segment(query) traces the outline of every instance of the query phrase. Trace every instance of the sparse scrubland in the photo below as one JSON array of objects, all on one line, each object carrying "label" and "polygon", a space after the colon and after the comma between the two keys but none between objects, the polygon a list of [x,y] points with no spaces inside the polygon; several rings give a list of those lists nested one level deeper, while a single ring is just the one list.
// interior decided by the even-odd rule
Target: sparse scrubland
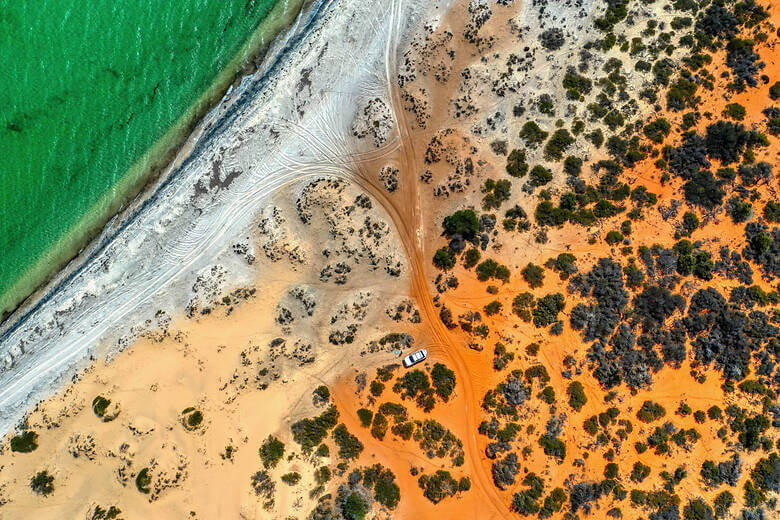
[{"label": "sparse scrubland", "polygon": [[[258,517],[327,520],[378,518],[623,518],[634,520],[770,519],[778,516],[780,485],[780,213],[777,159],[780,148],[780,27],[778,8],[760,0],[622,0],[568,1],[474,0],[455,4],[410,32],[391,68],[390,99],[373,98],[362,105],[352,126],[359,183],[323,176],[287,193],[295,201],[265,210],[258,224],[256,262],[271,272],[266,293],[216,294],[211,304],[193,304],[180,331],[149,339],[149,347],[175,351],[197,373],[213,358],[225,365],[210,388],[155,407],[155,426],[143,427],[140,404],[133,404],[122,381],[89,380],[76,405],[56,417],[45,404],[7,438],[0,465],[11,459],[14,478],[0,476],[0,518],[23,486],[32,503],[48,505],[79,476],[59,462],[52,429],[79,425],[67,448],[78,461],[110,460],[119,495],[83,499],[94,520],[117,517],[137,503],[153,508],[187,497],[201,458],[237,479],[208,485],[241,487],[243,509]],[[405,369],[398,358],[425,347],[429,359]],[[103,443],[100,431],[131,431]],[[246,326],[253,334],[226,333]]]}]

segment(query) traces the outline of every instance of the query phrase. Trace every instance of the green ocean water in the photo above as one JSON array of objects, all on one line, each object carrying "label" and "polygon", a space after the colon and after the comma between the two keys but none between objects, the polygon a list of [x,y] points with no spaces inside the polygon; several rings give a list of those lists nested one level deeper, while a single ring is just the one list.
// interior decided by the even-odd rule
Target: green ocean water
[{"label": "green ocean water", "polygon": [[237,69],[247,52],[247,41],[282,8],[273,9],[277,0],[89,0],[0,0],[0,161],[0,312],[11,308],[83,244],[85,228],[99,226],[122,197],[127,197],[156,159],[154,155],[171,150],[162,138],[175,136],[174,127],[205,102],[203,97],[230,65]]}]

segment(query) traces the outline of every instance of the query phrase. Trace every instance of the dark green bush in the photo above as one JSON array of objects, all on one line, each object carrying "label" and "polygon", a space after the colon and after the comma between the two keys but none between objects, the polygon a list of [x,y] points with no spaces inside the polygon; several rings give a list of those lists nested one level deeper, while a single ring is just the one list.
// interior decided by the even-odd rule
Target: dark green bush
[{"label": "dark green bush", "polygon": [[26,430],[21,433],[11,438],[10,445],[12,452],[27,453],[34,451],[38,446],[38,434],[35,432],[30,430]]},{"label": "dark green bush", "polygon": [[535,147],[545,141],[549,135],[549,133],[541,129],[538,124],[532,121],[527,121],[520,131],[519,135],[526,143],[530,147]]},{"label": "dark green bush", "polygon": [[272,435],[269,435],[262,444],[259,450],[259,454],[264,467],[267,468],[274,468],[283,457],[285,449],[284,443]]},{"label": "dark green bush", "polygon": [[581,410],[583,406],[587,403],[587,397],[584,391],[584,387],[579,381],[573,381],[567,388],[567,394],[569,397],[569,405],[577,411]]},{"label": "dark green bush", "polygon": [[37,473],[31,478],[30,487],[34,493],[41,495],[46,496],[52,493],[54,489],[53,480],[54,482],[54,477],[49,474],[48,471],[44,470]]},{"label": "dark green bush", "polygon": [[152,481],[149,468],[144,468],[139,471],[136,477],[135,481],[136,487],[138,491],[145,494],[148,494],[152,491],[150,486]]},{"label": "dark green bush", "polygon": [[529,285],[531,288],[535,288],[543,286],[544,276],[544,269],[541,267],[532,263],[528,263],[521,273],[524,279]]},{"label": "dark green bush", "polygon": [[370,410],[365,408],[361,408],[357,410],[357,414],[362,426],[364,427],[368,427],[371,425],[373,417],[373,412]]}]

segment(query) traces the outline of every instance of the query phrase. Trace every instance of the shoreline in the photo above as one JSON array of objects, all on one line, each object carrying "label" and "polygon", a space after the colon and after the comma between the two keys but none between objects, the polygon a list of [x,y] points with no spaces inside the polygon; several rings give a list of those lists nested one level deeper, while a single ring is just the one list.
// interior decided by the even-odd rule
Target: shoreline
[{"label": "shoreline", "polygon": [[279,39],[283,39],[311,6],[322,0],[293,0],[292,2],[278,1],[231,60],[215,77],[211,84],[180,117],[122,176],[82,217],[68,232],[47,248],[43,255],[22,273],[14,284],[0,296],[0,342],[14,327],[15,323],[21,321],[75,272],[81,264],[87,262],[94,252],[99,252],[101,243],[112,234],[112,224],[132,217],[133,207],[164,184],[167,176],[174,175],[180,160],[189,153],[188,147],[195,143],[208,128],[214,113],[221,105],[238,101],[229,99],[245,80],[257,74],[267,62],[268,54]]},{"label": "shoreline", "polygon": [[[0,423],[4,432],[12,428],[36,403],[78,375],[86,362],[100,350],[104,356],[107,341],[122,350],[122,343],[137,332],[134,327],[116,327],[120,322],[127,325],[139,323],[145,307],[138,307],[139,301],[149,304],[154,295],[156,308],[165,308],[160,298],[177,308],[184,303],[181,287],[168,287],[173,281],[175,286],[183,274],[196,271],[206,255],[202,248],[196,256],[189,252],[184,263],[176,265],[174,274],[168,258],[157,261],[156,256],[125,258],[115,254],[116,248],[141,246],[145,252],[156,249],[154,235],[158,230],[148,227],[162,213],[180,211],[181,198],[192,180],[203,172],[200,168],[217,141],[227,139],[225,132],[237,121],[257,112],[251,103],[271,95],[266,87],[282,80],[278,71],[285,68],[290,60],[299,60],[307,53],[298,46],[317,30],[333,12],[328,9],[331,0],[323,0],[306,4],[289,30],[269,44],[261,75],[245,76],[203,120],[200,128],[189,139],[172,165],[170,173],[159,178],[108,224],[101,234],[60,275],[11,321],[5,321],[0,337],[2,367],[0,373],[5,381],[0,414]],[[140,293],[125,294],[126,278],[141,277],[147,279],[144,263],[161,261],[169,266],[155,274],[156,279],[139,287]],[[278,178],[273,178],[254,195],[261,196],[290,181],[296,172],[292,171]],[[102,287],[75,285],[80,277],[93,275],[103,277],[95,282]],[[111,300],[109,307],[93,307],[95,297]],[[62,324],[75,320],[87,329],[62,328]],[[117,271],[107,268],[116,261],[123,264]],[[209,236],[211,250],[220,239]],[[95,320],[94,313],[99,308],[103,314]],[[180,217],[173,227],[181,227],[182,221]],[[71,333],[79,335],[74,339],[68,339]]]}]

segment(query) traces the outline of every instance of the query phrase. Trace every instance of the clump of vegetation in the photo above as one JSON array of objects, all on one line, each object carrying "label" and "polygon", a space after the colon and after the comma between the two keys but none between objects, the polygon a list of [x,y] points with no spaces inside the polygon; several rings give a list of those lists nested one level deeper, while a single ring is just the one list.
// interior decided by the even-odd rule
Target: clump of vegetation
[{"label": "clump of vegetation", "polygon": [[511,183],[509,180],[503,179],[496,181],[487,178],[482,188],[483,197],[482,206],[485,211],[489,210],[498,209],[505,201],[509,200],[511,193]]},{"label": "clump of vegetation", "polygon": [[507,159],[506,170],[510,176],[519,178],[524,176],[528,173],[529,166],[526,160],[526,154],[524,150],[514,149],[509,155]]},{"label": "clump of vegetation", "polygon": [[349,460],[357,458],[363,450],[364,446],[357,437],[348,432],[347,427],[343,424],[339,424],[333,431],[332,436],[339,448],[339,455],[341,458]]},{"label": "clump of vegetation", "polygon": [[99,505],[95,505],[91,511],[91,516],[87,516],[89,520],[123,520],[118,516],[123,512],[115,506],[110,506],[106,509],[105,509]]},{"label": "clump of vegetation", "polygon": [[327,435],[328,431],[336,426],[339,415],[338,410],[332,405],[317,417],[303,419],[295,423],[290,427],[293,434],[293,438],[301,447],[305,452],[309,452],[321,443]]},{"label": "clump of vegetation", "polygon": [[528,263],[521,273],[524,279],[529,285],[532,288],[537,288],[543,286],[544,274],[544,270],[543,268],[532,263]]},{"label": "clump of vegetation", "polygon": [[35,432],[30,430],[26,430],[11,438],[10,445],[12,452],[25,453],[29,453],[38,448],[38,434]]},{"label": "clump of vegetation", "polygon": [[314,405],[318,405],[329,402],[330,397],[330,391],[326,385],[319,385],[313,392]]},{"label": "clump of vegetation", "polygon": [[458,482],[447,470],[437,470],[433,475],[421,475],[418,480],[418,485],[423,491],[423,495],[435,504],[448,497],[456,496],[458,489]]},{"label": "clump of vegetation", "polygon": [[569,398],[569,405],[574,409],[578,411],[587,403],[587,397],[584,391],[584,387],[579,381],[573,381],[567,388],[567,394]]},{"label": "clump of vegetation", "polygon": [[562,311],[565,305],[565,300],[563,294],[559,293],[553,293],[538,299],[533,310],[533,318],[534,324],[538,327],[543,327],[557,322],[559,313]]},{"label": "clump of vegetation", "polygon": [[35,474],[30,481],[30,487],[34,493],[45,496],[47,496],[54,491],[54,477],[49,474],[47,470],[42,470]]},{"label": "clump of vegetation", "polygon": [[637,413],[637,418],[641,421],[647,423],[653,422],[662,418],[666,415],[666,411],[664,407],[659,404],[652,401],[646,400],[640,409]]},{"label": "clump of vegetation", "polygon": [[370,510],[370,506],[360,494],[356,492],[353,492],[346,494],[341,502],[341,512],[345,519],[350,520],[363,520],[369,511]]},{"label": "clump of vegetation", "polygon": [[180,420],[183,426],[189,431],[193,431],[198,429],[202,425],[204,417],[202,412],[192,407],[188,407],[181,412],[181,416]]},{"label": "clump of vegetation", "polygon": [[510,273],[507,267],[498,263],[491,259],[487,259],[477,265],[476,271],[478,279],[483,282],[492,279],[496,279],[505,283],[509,281]]},{"label": "clump of vegetation", "polygon": [[635,482],[640,483],[646,478],[650,475],[651,470],[649,466],[645,465],[638,461],[634,465],[630,476],[631,480]]},{"label": "clump of vegetation", "polygon": [[93,411],[96,416],[100,418],[105,422],[109,422],[115,419],[118,414],[118,410],[113,413],[108,413],[108,409],[111,404],[110,400],[99,395],[93,399],[92,406]]},{"label": "clump of vegetation", "polygon": [[538,124],[532,121],[528,121],[523,126],[519,134],[520,138],[524,140],[529,147],[534,148],[546,140],[549,135],[549,133],[541,129]]},{"label": "clump of vegetation", "polygon": [[553,179],[552,171],[548,168],[541,165],[536,165],[531,169],[529,177],[531,185],[536,186],[542,186],[549,183]]},{"label": "clump of vegetation", "polygon": [[302,478],[300,473],[296,472],[290,472],[285,474],[280,477],[283,482],[291,486],[298,484]]},{"label": "clump of vegetation", "polygon": [[274,468],[283,457],[285,450],[284,443],[274,436],[273,435],[269,435],[259,449],[259,454],[264,467],[267,468]]},{"label": "clump of vegetation", "polygon": [[135,480],[135,484],[138,491],[145,494],[149,494],[151,491],[151,484],[152,480],[150,468],[142,468],[137,475]]},{"label": "clump of vegetation", "polygon": [[522,483],[528,488],[518,492],[513,495],[512,510],[522,515],[538,514],[541,508],[538,501],[542,496],[544,491],[544,480],[531,471],[524,479]]},{"label": "clump of vegetation", "polygon": [[393,472],[379,464],[376,464],[363,470],[362,479],[364,485],[368,488],[373,488],[375,500],[382,505],[390,509],[394,509],[398,504],[400,500],[400,489],[395,480],[395,476]]},{"label": "clump of vegetation", "polygon": [[447,402],[453,393],[456,383],[455,373],[445,365],[441,363],[435,363],[431,372],[431,379],[435,392],[443,401]]},{"label": "clump of vegetation", "polygon": [[358,417],[363,427],[368,427],[371,425],[373,417],[373,412],[365,408],[360,408],[357,412]]},{"label": "clump of vegetation", "polygon": [[545,264],[545,266],[558,272],[561,280],[565,280],[578,271],[576,264],[576,258],[573,254],[567,253],[560,253],[557,257],[549,259]]},{"label": "clump of vegetation", "polygon": [[557,129],[552,135],[545,145],[544,152],[545,159],[551,161],[558,161],[562,159],[564,154],[571,146],[575,140],[568,130],[564,129]]}]

